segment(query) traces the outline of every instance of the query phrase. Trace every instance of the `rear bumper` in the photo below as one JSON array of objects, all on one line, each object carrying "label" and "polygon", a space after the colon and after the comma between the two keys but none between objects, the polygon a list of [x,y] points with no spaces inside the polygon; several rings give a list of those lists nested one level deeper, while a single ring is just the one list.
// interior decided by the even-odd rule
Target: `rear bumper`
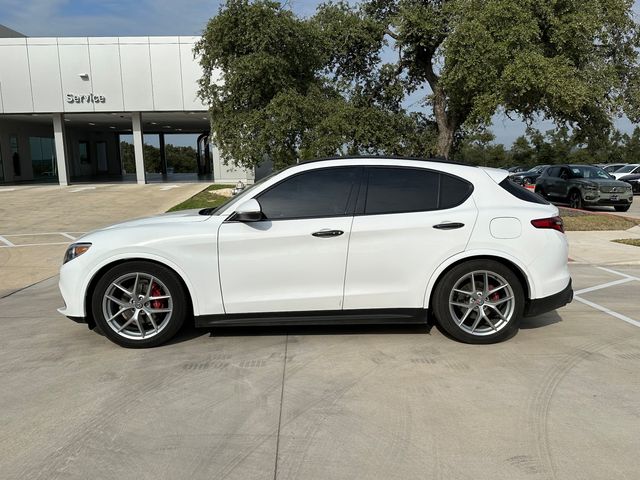
[{"label": "rear bumper", "polygon": [[572,282],[570,278],[568,285],[561,291],[555,294],[546,297],[530,300],[526,306],[524,316],[536,316],[559,308],[571,302],[573,298]]}]

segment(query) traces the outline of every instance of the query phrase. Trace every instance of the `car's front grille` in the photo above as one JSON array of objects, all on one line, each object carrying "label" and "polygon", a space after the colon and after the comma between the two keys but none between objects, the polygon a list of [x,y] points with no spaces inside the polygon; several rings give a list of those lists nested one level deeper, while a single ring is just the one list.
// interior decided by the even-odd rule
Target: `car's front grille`
[{"label": "car's front grille", "polygon": [[604,193],[620,193],[624,192],[624,188],[619,186],[600,186],[600,191]]}]

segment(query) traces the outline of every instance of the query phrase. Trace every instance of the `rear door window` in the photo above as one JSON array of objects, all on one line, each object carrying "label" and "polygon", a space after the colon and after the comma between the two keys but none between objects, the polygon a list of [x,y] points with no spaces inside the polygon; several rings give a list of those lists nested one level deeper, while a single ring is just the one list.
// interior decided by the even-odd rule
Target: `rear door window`
[{"label": "rear door window", "polygon": [[364,210],[364,214],[369,215],[401,213],[428,211],[451,208],[461,204],[469,197],[473,189],[470,183],[457,177],[430,170],[418,168],[390,167],[369,167],[368,172],[368,182]]}]

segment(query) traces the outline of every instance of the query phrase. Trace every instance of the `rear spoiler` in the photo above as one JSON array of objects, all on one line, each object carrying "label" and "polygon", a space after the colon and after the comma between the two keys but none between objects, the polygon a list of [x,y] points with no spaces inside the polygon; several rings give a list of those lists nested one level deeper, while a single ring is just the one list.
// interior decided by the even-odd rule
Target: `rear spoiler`
[{"label": "rear spoiler", "polygon": [[483,171],[498,184],[508,177],[509,174],[507,170],[502,169],[487,167],[478,167]]}]

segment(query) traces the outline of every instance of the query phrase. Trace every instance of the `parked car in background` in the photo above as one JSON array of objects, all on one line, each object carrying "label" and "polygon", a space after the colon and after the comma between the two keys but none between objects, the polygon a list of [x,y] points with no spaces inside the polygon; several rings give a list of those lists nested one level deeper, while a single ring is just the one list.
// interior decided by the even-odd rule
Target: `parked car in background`
[{"label": "parked car in background", "polygon": [[636,173],[638,174],[627,175],[620,178],[620,181],[626,182],[632,186],[632,191],[637,194],[640,194],[640,173]]},{"label": "parked car in background", "polygon": [[514,175],[510,177],[513,181],[523,186],[527,186],[535,184],[537,179],[548,166],[549,165],[540,165],[534,167],[529,170]]},{"label": "parked car in background", "polygon": [[613,206],[616,211],[627,211],[632,203],[633,195],[631,186],[627,183],[615,179],[601,168],[591,165],[556,165],[546,169],[536,182],[535,192],[552,201],[567,203],[573,208],[579,209],[588,206]]},{"label": "parked car in background", "polygon": [[596,164],[596,166],[600,167],[605,171],[608,173],[613,173],[615,172],[621,168],[627,165],[626,163],[613,163],[611,164]]},{"label": "parked car in background", "polygon": [[616,178],[617,179],[619,179],[624,176],[632,174],[640,173],[640,164],[628,164],[623,167],[612,173],[612,176]]},{"label": "parked car in background", "polygon": [[452,337],[468,343],[492,343],[510,338],[517,331],[522,318],[558,308],[572,300],[571,280],[567,262],[568,246],[558,209],[539,196],[509,181],[504,170],[412,159],[362,157],[329,159],[302,163],[264,178],[217,208],[184,211],[126,222],[87,234],[69,247],[60,271],[60,289],[66,305],[59,311],[79,322],[99,327],[107,338],[124,347],[150,347],[167,342],[187,320],[200,327],[255,325],[398,323],[425,323],[429,311]]},{"label": "parked car in background", "polygon": [[528,170],[528,168],[527,167],[519,166],[511,166],[513,167],[508,167],[506,170],[509,172],[509,176],[513,176],[514,175]]}]

